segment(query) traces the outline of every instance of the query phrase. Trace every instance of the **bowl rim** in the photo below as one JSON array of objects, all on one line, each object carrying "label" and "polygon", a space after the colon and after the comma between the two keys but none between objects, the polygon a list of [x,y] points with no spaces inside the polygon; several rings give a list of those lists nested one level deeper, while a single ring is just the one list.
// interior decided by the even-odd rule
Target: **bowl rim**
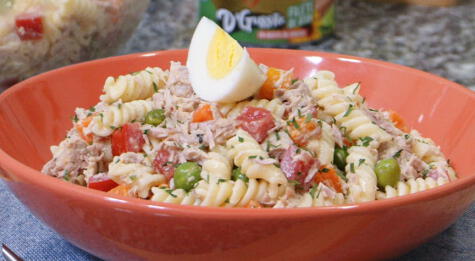
[{"label": "bowl rim", "polygon": [[[298,208],[275,208],[260,209],[187,206],[160,202],[116,195],[76,185],[41,173],[41,172],[18,161],[0,148],[0,169],[17,170],[12,174],[8,174],[11,178],[7,183],[21,181],[55,193],[81,201],[85,201],[91,204],[142,212],[151,215],[163,215],[203,217],[204,214],[208,218],[233,219],[237,217],[245,219],[295,218],[357,214],[383,211],[387,211],[394,207],[419,203],[427,200],[440,198],[468,188],[475,186],[475,175],[470,175],[429,190],[399,197],[382,200],[377,200],[361,203],[322,207]],[[329,59],[335,59],[345,61],[352,61],[380,66],[410,73],[414,73],[445,85],[452,90],[458,91],[475,100],[475,92],[471,91],[456,83],[430,73],[401,65],[378,60],[341,54],[315,51],[265,48],[249,48],[251,53],[275,53],[292,54],[302,56],[317,56]],[[32,83],[60,72],[64,72],[99,63],[107,64],[112,62],[149,56],[174,55],[182,55],[188,49],[174,49],[167,50],[137,53],[84,62],[63,67],[34,76],[15,85],[0,94],[0,103],[4,102],[16,91],[26,88],[32,88]]]}]

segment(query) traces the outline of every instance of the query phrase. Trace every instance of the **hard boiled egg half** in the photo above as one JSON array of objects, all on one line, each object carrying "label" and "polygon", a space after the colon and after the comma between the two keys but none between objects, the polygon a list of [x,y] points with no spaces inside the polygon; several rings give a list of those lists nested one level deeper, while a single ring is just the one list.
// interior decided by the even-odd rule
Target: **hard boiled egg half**
[{"label": "hard boiled egg half", "polygon": [[266,79],[266,76],[251,58],[246,49],[242,47],[239,43],[212,21],[204,16],[197,25],[190,44],[187,61],[187,67],[189,71],[190,81],[195,92],[202,99],[212,102],[234,102],[242,100],[256,93]]}]

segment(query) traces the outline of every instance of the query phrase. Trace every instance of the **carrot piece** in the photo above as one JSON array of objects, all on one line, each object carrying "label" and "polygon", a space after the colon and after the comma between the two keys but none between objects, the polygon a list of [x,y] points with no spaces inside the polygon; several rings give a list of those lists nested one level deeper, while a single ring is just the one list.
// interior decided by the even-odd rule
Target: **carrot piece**
[{"label": "carrot piece", "polygon": [[409,130],[405,123],[403,118],[397,113],[394,111],[390,110],[389,113],[390,120],[392,121],[397,128],[404,132],[408,132]]},{"label": "carrot piece", "polygon": [[340,182],[340,179],[337,174],[335,169],[333,167],[326,165],[325,164],[315,176],[314,180],[317,184],[319,183],[323,183],[328,186],[334,188],[337,192],[342,193],[342,186]]},{"label": "carrot piece", "polygon": [[84,129],[88,127],[91,122],[93,118],[93,116],[89,116],[83,120],[78,124],[77,123],[75,127],[79,134],[81,138],[87,142],[88,144],[92,144],[93,140],[93,135],[94,134],[90,133],[86,135],[84,133]]},{"label": "carrot piece", "polygon": [[203,122],[207,121],[212,120],[214,119],[213,114],[211,110],[211,105],[209,104],[205,104],[194,112],[193,115],[192,122]]},{"label": "carrot piece", "polygon": [[246,206],[244,207],[247,208],[262,208],[262,205],[258,202],[254,200],[250,200]]},{"label": "carrot piece", "polygon": [[129,193],[129,189],[126,185],[122,184],[108,191],[107,193],[116,194],[122,196],[130,196]]},{"label": "carrot piece", "polygon": [[301,117],[297,118],[297,117],[287,122],[288,124],[288,131],[292,140],[298,145],[300,146],[304,146],[308,144],[309,136],[314,136],[309,133],[313,132],[317,127],[317,125],[314,121],[310,121],[305,117]]},{"label": "carrot piece", "polygon": [[258,98],[271,100],[274,96],[274,90],[277,88],[287,88],[289,87],[291,83],[291,79],[292,75],[291,74],[287,74],[282,81],[279,86],[277,85],[284,72],[283,70],[278,69],[271,67],[270,67],[267,72],[267,78],[265,82],[263,84],[257,96]]}]

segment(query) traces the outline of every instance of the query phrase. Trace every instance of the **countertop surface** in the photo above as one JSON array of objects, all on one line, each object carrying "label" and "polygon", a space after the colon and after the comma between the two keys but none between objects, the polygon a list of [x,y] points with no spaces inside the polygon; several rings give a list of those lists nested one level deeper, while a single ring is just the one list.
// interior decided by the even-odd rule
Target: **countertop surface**
[{"label": "countertop surface", "polygon": [[[457,7],[439,8],[373,3],[355,0],[340,0],[337,5],[337,30],[334,36],[318,45],[307,45],[300,48],[304,49],[335,52],[384,60],[413,67],[443,76],[475,90],[475,1],[461,1]],[[0,242],[6,243],[26,260],[98,260],[92,256],[64,241],[61,237],[38,221],[7,189],[4,183],[0,181],[0,201],[3,205],[0,209]],[[148,11],[137,31],[121,52],[122,54],[175,48],[186,48],[196,21],[196,0],[171,1],[167,0],[152,0]],[[456,223],[423,245],[396,260],[402,261],[417,260],[473,260],[475,255],[475,205],[472,205]]]}]

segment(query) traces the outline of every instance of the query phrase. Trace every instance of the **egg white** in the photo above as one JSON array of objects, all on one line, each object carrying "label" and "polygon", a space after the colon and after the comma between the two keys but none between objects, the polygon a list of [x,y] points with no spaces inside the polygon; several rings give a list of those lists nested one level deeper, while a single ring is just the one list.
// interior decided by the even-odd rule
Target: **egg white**
[{"label": "egg white", "polygon": [[208,53],[211,42],[219,26],[205,17],[203,17],[196,28],[191,41],[188,53],[187,66],[189,73],[190,81],[195,92],[202,99],[212,102],[234,102],[239,101],[251,96],[257,92],[262,85],[266,78],[265,74],[261,70],[251,58],[249,54],[244,47],[241,58],[235,66],[224,78],[217,79],[211,76],[208,70],[207,63]]}]

